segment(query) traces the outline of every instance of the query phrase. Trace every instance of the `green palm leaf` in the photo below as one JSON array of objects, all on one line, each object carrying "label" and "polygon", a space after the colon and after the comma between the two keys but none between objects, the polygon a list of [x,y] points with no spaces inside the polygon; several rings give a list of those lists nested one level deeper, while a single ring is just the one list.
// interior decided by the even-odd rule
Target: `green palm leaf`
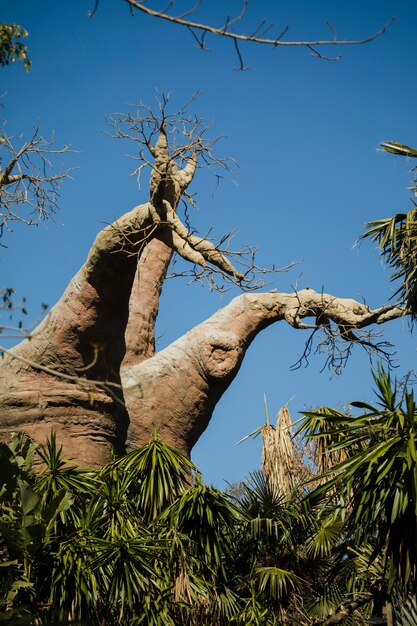
[{"label": "green palm leaf", "polygon": [[[399,213],[390,218],[381,219],[367,223],[365,232],[360,239],[368,238],[379,247],[380,253],[387,263],[394,271],[390,279],[401,283],[394,295],[406,304],[414,319],[417,315],[417,211],[415,207],[406,213]],[[380,147],[385,151],[400,156],[417,158],[417,150],[406,145],[393,141],[383,141]],[[417,193],[417,180],[414,180],[410,189],[413,193]],[[413,168],[414,173],[417,168]]]},{"label": "green palm leaf", "polygon": [[[354,402],[355,407],[366,407],[365,413],[355,417],[346,415],[343,430],[344,439],[342,443],[348,450],[348,458],[333,468],[332,472],[324,476],[325,482],[313,491],[311,498],[321,495],[333,493],[347,516],[347,534],[361,544],[372,543],[373,549],[371,560],[385,549],[389,563],[389,588],[398,583],[417,590],[417,460],[416,447],[417,425],[417,409],[412,392],[405,389],[399,395],[395,381],[381,367],[374,376],[377,389],[378,404],[374,407]],[[335,432],[340,433],[340,416],[336,415]],[[329,432],[331,432],[331,413],[327,419]],[[311,411],[307,416],[307,423],[315,413]],[[310,432],[310,436],[321,436],[316,432]]]},{"label": "green palm leaf", "polygon": [[122,457],[107,468],[106,472],[116,468],[128,475],[137,486],[137,502],[139,510],[144,519],[152,521],[186,489],[191,481],[192,473],[195,469],[194,465],[179,451],[165,444],[157,433],[153,433],[149,443]]},{"label": "green palm leaf", "polygon": [[304,582],[291,572],[277,567],[264,567],[257,570],[257,574],[259,578],[259,591],[267,593],[272,598],[276,600],[280,600],[291,591],[297,591]]}]

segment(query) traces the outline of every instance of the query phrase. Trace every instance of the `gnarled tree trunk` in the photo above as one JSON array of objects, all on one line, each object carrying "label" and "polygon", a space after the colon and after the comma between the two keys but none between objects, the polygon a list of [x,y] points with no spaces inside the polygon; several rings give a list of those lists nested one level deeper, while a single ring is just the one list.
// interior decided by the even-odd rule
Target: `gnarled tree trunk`
[{"label": "gnarled tree trunk", "polygon": [[[331,338],[336,332],[345,341],[361,341],[352,331],[374,323],[379,324],[404,314],[401,309],[391,306],[373,310],[353,300],[337,298],[308,289],[293,293],[243,293],[214,315],[160,352],[155,354],[154,328],[160,293],[168,265],[174,252],[209,272],[217,271],[244,286],[245,278],[230,261],[227,252],[222,252],[210,242],[191,233],[177,216],[176,208],[195,172],[199,155],[204,149],[199,139],[187,145],[187,158],[169,155],[166,131],[161,125],[156,145],[145,143],[154,160],[148,202],[135,208],[99,233],[82,268],[70,283],[62,297],[31,337],[5,354],[0,371],[0,437],[6,440],[12,431],[23,431],[42,444],[54,429],[67,457],[75,459],[81,466],[97,466],[109,461],[112,446],[120,453],[147,441],[154,427],[167,442],[188,454],[208,424],[216,404],[236,376],[246,351],[258,332],[277,321],[285,321],[296,328],[323,328]],[[301,319],[314,316],[315,324],[306,326]]]}]

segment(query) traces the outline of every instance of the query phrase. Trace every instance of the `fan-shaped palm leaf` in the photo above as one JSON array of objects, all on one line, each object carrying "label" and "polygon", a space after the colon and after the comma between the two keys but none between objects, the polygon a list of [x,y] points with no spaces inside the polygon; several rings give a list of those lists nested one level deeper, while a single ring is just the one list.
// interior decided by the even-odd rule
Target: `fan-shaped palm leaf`
[{"label": "fan-shaped palm leaf", "polygon": [[277,567],[265,567],[257,569],[257,574],[259,578],[259,588],[260,592],[265,592],[272,598],[276,600],[280,600],[291,591],[299,589],[304,582],[291,572]]},{"label": "fan-shaped palm leaf", "polygon": [[192,473],[195,469],[194,465],[179,451],[164,443],[158,434],[154,432],[149,443],[122,457],[109,467],[107,471],[117,468],[129,475],[132,481],[136,483],[137,503],[140,514],[147,520],[152,521],[186,489],[191,481]]},{"label": "fan-shaped palm leaf", "polygon": [[[405,302],[413,317],[417,317],[417,209],[414,208],[405,213],[399,213],[390,218],[373,221],[366,224],[367,229],[360,239],[367,238],[378,245],[381,254],[385,259],[388,265],[395,270],[390,279],[402,282],[395,294],[400,300]],[[381,148],[387,152],[401,156],[417,158],[417,150],[408,146],[392,141],[381,142]],[[417,180],[414,180],[411,189],[415,194],[417,191]],[[413,168],[413,173],[417,168]]]},{"label": "fan-shaped palm leaf", "polygon": [[[337,430],[343,432],[343,445],[348,449],[363,449],[333,468],[334,476],[312,494],[325,493],[337,486],[338,492],[348,504],[348,534],[355,537],[361,543],[371,542],[374,546],[373,558],[386,547],[390,565],[389,587],[397,582],[417,589],[417,511],[416,507],[417,481],[417,455],[416,448],[417,426],[417,410],[412,391],[405,390],[400,395],[390,376],[380,367],[374,377],[379,401],[375,407],[362,402],[355,402],[351,405],[364,411],[358,418],[346,415],[344,421],[336,414]],[[331,415],[327,419],[331,433]]]}]

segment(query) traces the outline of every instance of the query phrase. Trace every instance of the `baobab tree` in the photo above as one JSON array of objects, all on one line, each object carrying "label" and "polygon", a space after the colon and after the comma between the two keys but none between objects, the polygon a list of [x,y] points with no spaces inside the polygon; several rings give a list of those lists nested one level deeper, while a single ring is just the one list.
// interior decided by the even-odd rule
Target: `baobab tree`
[{"label": "baobab tree", "polygon": [[[362,303],[307,289],[290,293],[258,292],[262,284],[258,277],[267,270],[257,267],[253,250],[249,248],[233,251],[229,236],[215,244],[208,237],[196,234],[189,224],[188,213],[181,219],[181,203],[194,203],[188,190],[199,167],[229,169],[230,163],[215,156],[215,142],[207,138],[207,128],[200,120],[188,115],[186,107],[171,116],[167,112],[167,98],[162,97],[158,114],[142,104],[137,112],[113,116],[113,135],[117,138],[134,140],[140,165],[135,172],[139,177],[145,165],[151,168],[147,201],[128,212],[99,232],[82,267],[70,283],[59,301],[30,336],[13,349],[4,351],[0,381],[1,415],[0,419],[1,437],[7,439],[12,431],[22,431],[43,444],[54,428],[66,455],[84,466],[100,465],[108,460],[113,446],[120,453],[147,441],[155,428],[166,442],[188,454],[207,426],[215,406],[236,375],[249,346],[259,332],[275,322],[286,322],[295,329],[310,330],[305,353],[311,348],[311,335],[322,332],[322,344],[328,351],[328,358],[337,369],[346,359],[353,345],[360,344],[369,352],[383,350],[383,345],[373,343],[372,332],[362,330],[404,315],[407,310],[394,304],[373,309]],[[158,353],[155,349],[155,324],[161,290],[174,254],[178,254],[188,262],[195,280],[207,280],[212,288],[221,289],[226,281],[240,286],[242,293],[211,317]]]}]

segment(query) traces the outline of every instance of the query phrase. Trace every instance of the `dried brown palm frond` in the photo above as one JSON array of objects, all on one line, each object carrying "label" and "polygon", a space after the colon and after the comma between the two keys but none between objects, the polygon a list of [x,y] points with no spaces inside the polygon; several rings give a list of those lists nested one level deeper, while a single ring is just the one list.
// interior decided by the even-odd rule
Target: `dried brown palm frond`
[{"label": "dried brown palm frond", "polygon": [[[340,444],[340,436],[337,432],[331,432],[315,439],[316,448],[315,449],[315,461],[317,469],[317,473],[319,476],[329,471],[337,465],[348,459],[348,452],[346,448],[336,447],[339,442]],[[332,411],[326,407],[323,407],[317,410],[321,415],[326,414],[331,415]],[[325,482],[328,478],[324,478],[318,483]]]},{"label": "dried brown palm frond", "polygon": [[175,602],[181,602],[190,603],[192,600],[191,590],[189,576],[186,568],[183,563],[180,564],[173,588],[173,597]]},{"label": "dried brown palm frond", "polygon": [[290,415],[287,407],[283,406],[277,414],[277,421],[275,427],[267,422],[261,429],[261,435],[263,444],[262,453],[262,470],[270,487],[273,492],[286,496],[290,495],[295,486],[295,473],[294,471],[296,463],[294,448],[292,440]]}]

